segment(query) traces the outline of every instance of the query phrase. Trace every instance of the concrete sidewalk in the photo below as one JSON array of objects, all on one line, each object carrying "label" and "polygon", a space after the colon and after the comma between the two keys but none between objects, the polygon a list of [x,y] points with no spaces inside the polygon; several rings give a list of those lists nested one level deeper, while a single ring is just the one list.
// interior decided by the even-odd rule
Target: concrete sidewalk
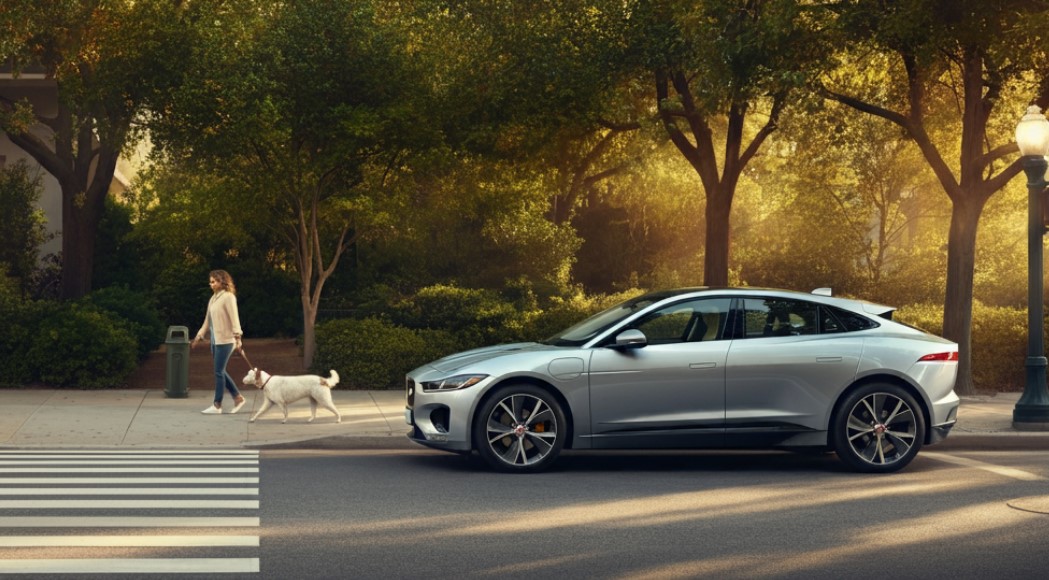
[{"label": "concrete sidewalk", "polygon": [[208,415],[200,413],[212,402],[213,390],[190,389],[188,398],[170,398],[160,389],[84,390],[28,389],[24,390],[0,390],[0,448],[39,447],[127,447],[136,448],[191,447],[256,447],[337,445],[350,446],[369,438],[387,438],[393,446],[410,445],[404,435],[409,429],[404,420],[405,397],[403,391],[365,391],[333,390],[333,400],[343,416],[340,424],[329,411],[319,407],[314,423],[307,423],[311,410],[307,399],[290,405],[287,424],[281,424],[283,416],[279,407],[273,406],[253,424],[248,419],[263,403],[263,394],[255,389],[241,391],[248,400],[237,414],[228,414],[233,400],[227,396],[224,401],[225,415]]},{"label": "concrete sidewalk", "polygon": [[[333,391],[333,400],[342,413],[342,423],[336,423],[333,414],[319,407],[315,422],[308,424],[309,402],[302,400],[290,406],[288,423],[281,425],[282,413],[274,406],[254,424],[247,421],[262,402],[262,392],[244,389],[247,403],[237,414],[205,415],[199,412],[211,403],[212,390],[190,389],[188,398],[168,398],[162,389],[89,390],[29,389],[0,391],[0,448],[62,447],[67,448],[123,447],[136,448],[194,447],[303,448],[411,447],[405,436],[409,428],[404,421],[404,394],[402,390]],[[1049,449],[1049,432],[1018,431],[1012,427],[1012,413],[1020,393],[1004,393],[994,396],[963,397],[958,423],[940,449],[1006,450],[1015,449]],[[227,396],[226,409],[231,408],[232,400]]]}]

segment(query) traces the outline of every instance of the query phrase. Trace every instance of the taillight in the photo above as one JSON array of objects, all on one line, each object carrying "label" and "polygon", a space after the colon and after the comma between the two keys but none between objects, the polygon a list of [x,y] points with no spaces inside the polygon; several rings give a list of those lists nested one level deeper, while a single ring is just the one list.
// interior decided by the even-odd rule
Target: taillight
[{"label": "taillight", "polygon": [[949,352],[943,352],[926,355],[917,360],[920,362],[930,362],[941,361],[946,362],[955,361],[955,362],[959,360],[959,356],[957,351],[951,351]]}]

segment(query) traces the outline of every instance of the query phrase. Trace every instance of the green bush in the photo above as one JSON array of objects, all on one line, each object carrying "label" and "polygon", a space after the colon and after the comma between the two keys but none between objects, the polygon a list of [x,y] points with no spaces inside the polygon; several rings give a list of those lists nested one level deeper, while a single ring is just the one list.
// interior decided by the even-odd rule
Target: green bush
[{"label": "green bush", "polygon": [[527,336],[528,340],[539,341],[544,340],[553,336],[596,313],[599,309],[592,301],[583,299],[553,299],[551,304],[534,318],[529,325]]},{"label": "green bush", "polygon": [[112,314],[83,304],[49,303],[38,303],[35,309],[33,330],[26,356],[27,363],[39,380],[49,385],[60,387],[103,388],[123,385],[136,366],[136,341],[127,328],[127,324]]},{"label": "green bush", "polygon": [[188,326],[193,333],[199,328],[204,319],[208,301],[212,293],[207,285],[209,269],[207,265],[193,264],[182,262],[171,262],[154,277],[151,293],[161,313],[162,319],[167,326]]},{"label": "green bush", "polygon": [[98,290],[85,297],[84,302],[104,311],[112,313],[125,322],[128,331],[136,338],[138,359],[143,360],[163,342],[166,329],[159,312],[154,305],[152,299],[145,294],[133,291],[125,287],[111,287]]},{"label": "green bush", "polygon": [[452,334],[445,331],[424,329],[413,330],[375,318],[362,320],[344,319],[329,322],[316,326],[317,350],[313,366],[315,372],[326,373],[330,368],[338,371],[341,378],[340,387],[355,389],[377,389],[402,388],[405,373],[425,363],[460,349],[460,345]]},{"label": "green bush", "polygon": [[[242,325],[246,336],[253,337],[296,336],[302,333],[302,310],[300,282],[297,277],[285,271],[273,268],[261,268],[252,264],[231,264],[228,269],[235,281],[237,288],[238,306]],[[193,319],[194,323],[189,325],[195,331],[203,320],[207,299],[196,305],[199,312]]]},{"label": "green bush", "polygon": [[416,295],[393,306],[391,316],[394,322],[407,328],[441,330],[453,333],[464,347],[470,347],[520,341],[524,335],[526,316],[496,292],[488,289],[468,289],[444,285],[434,285],[420,290]]},{"label": "green bush", "polygon": [[980,390],[1003,391],[1022,391],[1025,381],[1025,366],[1027,347],[1027,309],[1007,307],[987,306],[977,302],[973,307],[972,339],[973,345],[973,378],[975,387]]},{"label": "green bush", "polygon": [[54,236],[47,231],[45,215],[37,206],[43,190],[41,177],[35,171],[31,171],[28,163],[24,160],[19,160],[6,169],[0,167],[0,215],[4,215],[4,223],[0,231],[0,263],[5,265],[4,276],[10,276],[19,291],[24,295],[29,293],[37,265],[40,246]]},{"label": "green bush", "polygon": [[[23,301],[17,281],[0,272],[0,318],[5,324],[0,336],[0,386],[21,386],[31,381],[33,374],[26,357],[26,353],[32,334],[30,329],[34,327],[30,310],[30,303]],[[1,264],[0,270],[5,270]]]},{"label": "green bush", "polygon": [[942,305],[926,304],[911,304],[911,305],[900,307],[893,315],[894,320],[913,326],[930,333],[938,335],[942,335],[943,309]]}]

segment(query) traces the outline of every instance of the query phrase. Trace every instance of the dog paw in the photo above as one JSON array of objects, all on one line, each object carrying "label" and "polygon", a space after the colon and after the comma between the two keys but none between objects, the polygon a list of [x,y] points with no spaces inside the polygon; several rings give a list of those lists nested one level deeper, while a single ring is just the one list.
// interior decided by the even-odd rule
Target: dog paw
[{"label": "dog paw", "polygon": [[249,421],[249,423],[253,423],[257,420],[254,418],[250,418]]},{"label": "dog paw", "polygon": [[337,417],[336,423],[341,423],[341,417]]}]

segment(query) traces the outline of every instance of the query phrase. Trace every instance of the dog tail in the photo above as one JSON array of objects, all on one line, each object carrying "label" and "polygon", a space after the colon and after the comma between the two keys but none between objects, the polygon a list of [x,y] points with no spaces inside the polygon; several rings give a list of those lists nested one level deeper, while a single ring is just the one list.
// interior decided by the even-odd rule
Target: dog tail
[{"label": "dog tail", "polygon": [[333,368],[330,372],[330,376],[326,379],[322,379],[322,384],[330,388],[334,388],[339,382],[340,378],[337,372]]}]

